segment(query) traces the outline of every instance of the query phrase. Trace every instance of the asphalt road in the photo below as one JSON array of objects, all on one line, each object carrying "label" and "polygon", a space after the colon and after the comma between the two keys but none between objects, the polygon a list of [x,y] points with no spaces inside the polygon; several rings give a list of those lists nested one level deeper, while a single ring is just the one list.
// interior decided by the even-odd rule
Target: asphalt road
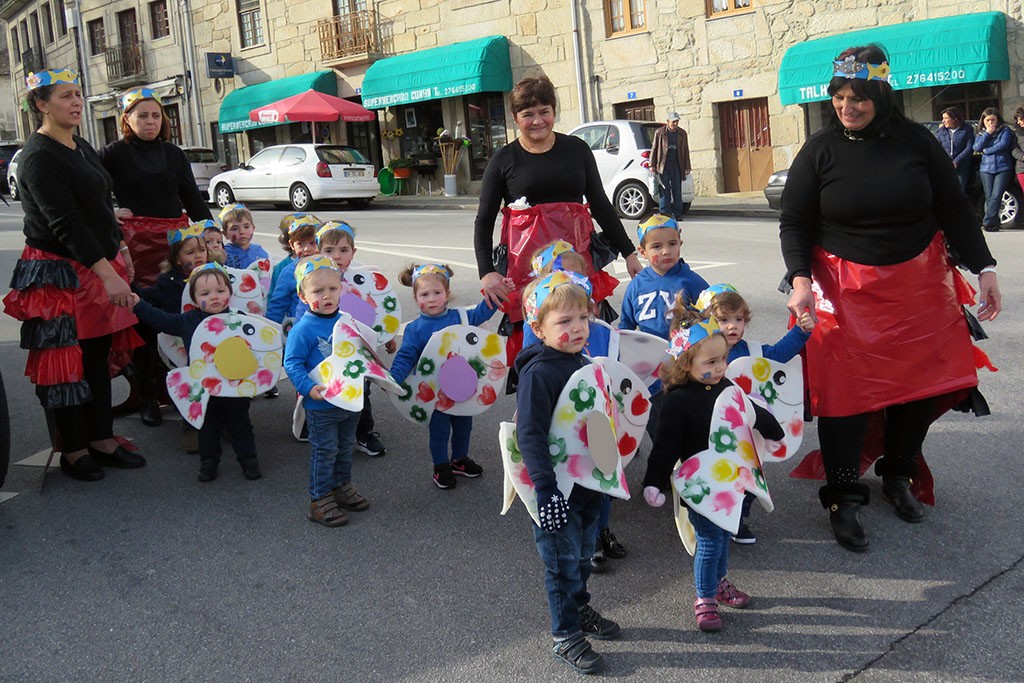
[{"label": "asphalt road", "polygon": [[[18,494],[0,505],[0,680],[5,681],[569,681],[577,676],[551,659],[542,575],[525,511],[518,502],[506,518],[499,515],[502,487],[496,430],[515,408],[505,397],[475,423],[472,452],[487,472],[446,492],[433,486],[425,431],[404,420],[375,392],[374,411],[389,454],[377,460],[356,454],[355,483],[374,503],[344,528],[326,529],[305,520],[308,447],[289,437],[290,402],[286,383],[279,400],[255,400],[252,411],[265,478],[246,482],[228,454],[216,483],[196,483],[198,459],[178,449],[179,423],[167,408],[163,427],[145,428],[135,417],[118,419],[117,431],[134,438],[150,462],[142,471],[110,471],[102,483],[78,483],[52,471],[40,493],[41,468],[14,465],[2,494]],[[1020,469],[1023,328],[1018,310],[1024,277],[1024,232],[990,234],[1007,308],[983,344],[1001,371],[981,377],[994,414],[984,419],[948,414],[933,429],[925,450],[936,479],[937,505],[920,525],[905,525],[882,500],[878,479],[867,478],[875,500],[863,515],[873,545],[861,556],[835,545],[813,483],[787,477],[795,459],[766,472],[777,510],[753,515],[758,545],[732,548],[730,578],[755,598],[749,609],[726,611],[724,632],[704,635],[694,627],[692,563],[675,534],[669,511],[648,509],[640,496],[613,507],[612,526],[630,555],[590,582],[595,607],[623,626],[623,640],[595,645],[605,655],[608,678],[633,681],[1019,681],[1024,679],[1024,585]],[[768,220],[696,219],[685,224],[684,256],[711,282],[732,281],[755,310],[748,337],[772,343],[784,332],[784,297],[775,290],[782,272],[775,224]],[[414,257],[445,261],[455,267],[453,286],[459,305],[478,301],[469,211],[370,210],[365,212],[323,211],[322,217],[344,217],[358,227],[357,258],[393,273]],[[14,462],[48,447],[44,419],[25,377],[16,321],[0,315],[0,363],[12,408]],[[22,245],[18,204],[0,210],[0,272],[10,273]],[[275,254],[274,231],[281,212],[259,212],[260,242]],[[642,455],[626,473],[637,494],[646,459]],[[406,319],[415,311],[409,291],[400,288]],[[817,442],[811,425],[802,452]]]}]

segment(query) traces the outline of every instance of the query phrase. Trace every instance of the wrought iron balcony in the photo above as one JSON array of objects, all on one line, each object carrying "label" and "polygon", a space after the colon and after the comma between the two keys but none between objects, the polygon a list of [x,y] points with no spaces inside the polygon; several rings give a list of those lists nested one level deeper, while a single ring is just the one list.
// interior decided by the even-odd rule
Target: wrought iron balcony
[{"label": "wrought iron balcony", "polygon": [[361,10],[341,15],[319,20],[317,24],[323,62],[327,65],[352,64],[376,60],[382,52],[380,34],[379,19],[375,10]]},{"label": "wrought iron balcony", "polygon": [[43,53],[41,49],[32,47],[22,52],[21,59],[23,65],[25,79],[31,73],[43,71],[46,68]]},{"label": "wrought iron balcony", "polygon": [[147,78],[141,46],[137,44],[125,44],[108,48],[105,53],[107,72],[107,81],[110,86],[119,87],[127,86],[145,82]]}]

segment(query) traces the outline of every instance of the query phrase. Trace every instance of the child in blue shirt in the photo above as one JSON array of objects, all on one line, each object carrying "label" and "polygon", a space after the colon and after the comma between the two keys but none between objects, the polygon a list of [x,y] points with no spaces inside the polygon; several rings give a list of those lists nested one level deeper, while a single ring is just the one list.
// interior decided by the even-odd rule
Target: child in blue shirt
[{"label": "child in blue shirt", "polygon": [[[459,309],[449,308],[451,270],[446,264],[409,265],[400,275],[399,280],[403,285],[412,287],[415,300],[421,312],[420,316],[406,325],[401,345],[394,359],[390,372],[397,383],[403,383],[412,371],[432,335],[437,331],[450,326],[463,324]],[[455,475],[471,478],[479,477],[483,471],[482,467],[468,456],[473,417],[452,415],[434,409],[429,422],[429,446],[433,464],[433,481],[440,489],[453,489],[456,485]],[[491,318],[497,311],[484,299],[474,308],[465,310],[467,324],[479,325]],[[451,443],[451,454],[449,457],[449,439]]]},{"label": "child in blue shirt", "polygon": [[283,259],[274,266],[272,270],[269,296],[274,291],[282,271],[290,265],[289,271],[294,274],[294,265],[299,259],[313,254],[297,255],[291,244],[291,238],[293,223],[314,225],[319,226],[322,222],[312,214],[301,212],[286,214],[279,223],[279,233],[278,240],[286,255]]},{"label": "child in blue shirt", "polygon": [[253,241],[255,228],[251,212],[243,204],[235,204],[224,207],[219,216],[227,242],[225,246],[226,266],[231,268],[244,269],[260,259],[269,259],[269,255],[263,247]]},{"label": "child in blue shirt", "polygon": [[352,456],[360,413],[342,409],[327,402],[324,398],[325,386],[315,383],[309,375],[332,351],[332,338],[334,326],[340,316],[338,306],[341,294],[341,276],[330,259],[322,256],[313,256],[301,260],[296,264],[295,279],[300,299],[310,307],[310,312],[295,324],[286,341],[284,368],[297,391],[302,395],[311,450],[310,463],[309,493],[311,501],[307,519],[331,528],[348,523],[347,511],[365,511],[371,504],[355,488],[352,482]]},{"label": "child in blue shirt", "polygon": [[311,215],[303,214],[287,227],[287,251],[289,255],[273,270],[276,281],[272,279],[271,292],[268,301],[266,317],[274,322],[283,323],[286,318],[295,318],[299,300],[299,295],[295,285],[295,266],[298,260],[317,254],[317,232],[321,226]]}]

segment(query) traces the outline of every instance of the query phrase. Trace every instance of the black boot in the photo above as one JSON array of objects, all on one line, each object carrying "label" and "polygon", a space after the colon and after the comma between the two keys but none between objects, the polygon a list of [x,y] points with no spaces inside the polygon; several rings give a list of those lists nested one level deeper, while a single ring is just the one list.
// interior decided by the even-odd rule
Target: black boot
[{"label": "black boot", "polygon": [[909,523],[919,523],[924,519],[924,507],[913,495],[910,490],[911,479],[904,477],[883,477],[882,493],[885,500],[894,505],[897,516]]},{"label": "black boot", "polygon": [[849,485],[825,485],[819,492],[821,503],[830,511],[830,524],[836,539],[840,546],[853,552],[865,552],[869,544],[859,513],[862,506],[869,501],[869,493],[867,487],[859,483]]}]

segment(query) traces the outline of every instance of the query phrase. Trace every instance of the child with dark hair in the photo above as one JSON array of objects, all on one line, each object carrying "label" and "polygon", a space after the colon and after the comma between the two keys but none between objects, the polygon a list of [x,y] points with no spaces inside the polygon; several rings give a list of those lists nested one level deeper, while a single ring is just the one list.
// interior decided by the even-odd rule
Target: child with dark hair
[{"label": "child with dark hair", "polygon": [[296,261],[311,254],[297,255],[292,244],[293,224],[303,225],[307,224],[317,227],[323,222],[312,214],[303,212],[296,212],[285,215],[279,223],[279,230],[278,241],[286,255],[283,259],[273,267],[271,277],[270,292],[274,291],[282,272],[286,267],[291,266],[290,270],[294,274],[294,265]]},{"label": "child with dark hair", "polygon": [[224,234],[228,242],[225,246],[226,260],[225,266],[238,269],[244,269],[260,259],[269,259],[269,255],[263,247],[253,241],[255,230],[254,220],[250,211],[243,204],[237,203],[226,207],[221,211],[219,216]]},{"label": "child with dark hair", "polygon": [[282,238],[288,237],[286,251],[290,255],[275,267],[272,282],[267,308],[266,317],[275,322],[282,323],[287,318],[295,318],[300,301],[294,282],[295,265],[299,260],[317,254],[317,232],[322,225],[310,214],[301,214],[287,226]]},{"label": "child with dark hair", "polygon": [[226,261],[226,256],[224,244],[224,236],[220,226],[213,220],[204,228],[203,235],[207,250],[207,261],[214,262],[224,265]]}]

